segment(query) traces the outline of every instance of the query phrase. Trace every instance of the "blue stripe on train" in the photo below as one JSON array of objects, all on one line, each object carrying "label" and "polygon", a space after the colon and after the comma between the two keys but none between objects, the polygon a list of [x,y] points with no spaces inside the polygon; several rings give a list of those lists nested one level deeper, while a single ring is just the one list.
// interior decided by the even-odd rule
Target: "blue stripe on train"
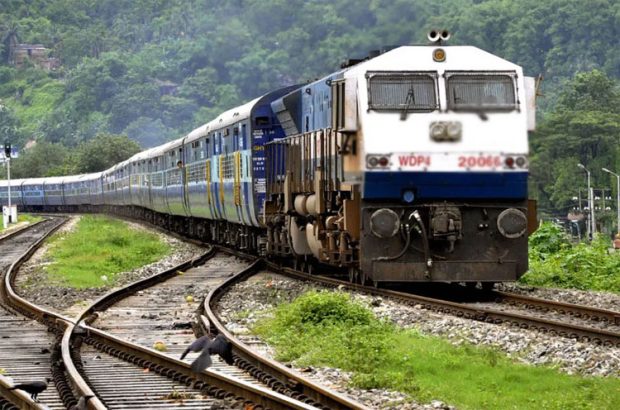
[{"label": "blue stripe on train", "polygon": [[455,199],[482,198],[527,199],[527,172],[365,172],[364,181],[363,198],[368,199],[389,199],[402,198],[402,193],[406,190],[413,190],[415,195],[416,199]]}]

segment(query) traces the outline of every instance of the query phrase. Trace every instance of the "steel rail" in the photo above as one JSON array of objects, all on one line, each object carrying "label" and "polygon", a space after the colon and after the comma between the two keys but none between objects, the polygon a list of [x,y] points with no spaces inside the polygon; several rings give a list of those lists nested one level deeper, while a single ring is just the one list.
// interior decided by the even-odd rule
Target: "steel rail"
[{"label": "steel rail", "polygon": [[460,303],[408,293],[359,285],[333,278],[314,276],[270,263],[270,267],[282,273],[305,280],[316,280],[326,285],[336,287],[343,287],[379,296],[395,299],[410,305],[420,305],[425,309],[442,313],[447,313],[459,317],[492,323],[509,323],[515,327],[526,328],[543,332],[585,341],[590,341],[607,346],[615,346],[620,347],[620,334],[612,331],[565,323],[554,320],[533,317],[516,313],[510,313],[488,308],[477,307],[464,303]]},{"label": "steel rail", "polygon": [[[272,391],[261,386],[257,386],[231,376],[209,369],[199,374],[193,373],[189,364],[154,350],[130,342],[87,324],[96,313],[104,310],[118,301],[149,287],[165,281],[182,271],[198,265],[211,258],[217,253],[216,248],[212,247],[209,251],[199,257],[186,262],[153,276],[133,283],[123,288],[112,291],[98,299],[85,309],[78,318],[79,323],[63,344],[63,354],[68,355],[72,347],[72,335],[79,334],[87,344],[91,345],[97,349],[173,379],[183,384],[192,385],[198,390],[217,398],[234,397],[242,397],[256,405],[272,409],[313,409],[315,408],[299,401]],[[80,394],[89,394],[85,388]]]},{"label": "steel rail", "polygon": [[13,237],[19,234],[27,231],[42,223],[46,222],[47,220],[45,218],[41,220],[34,223],[25,225],[17,229],[13,229],[0,235],[0,242],[4,241]]},{"label": "steel rail", "polygon": [[[213,256],[213,248],[199,257],[189,261],[185,261],[174,267],[138,281],[134,282],[123,288],[116,289],[98,298],[77,317],[76,324],[86,320],[98,311],[104,310],[118,300],[123,298],[127,295],[158,284],[177,274],[178,270],[187,268],[199,264]],[[65,363],[69,377],[73,385],[79,396],[94,396],[88,403],[90,410],[104,410],[107,408],[85,380],[82,375],[73,362],[71,354],[74,349],[78,349],[78,347],[74,347],[72,338],[76,334],[82,335],[81,328],[76,328],[75,324],[71,323],[67,328],[64,333],[61,345],[62,358]]]},{"label": "steel rail", "polygon": [[[0,296],[4,302],[5,309],[35,320],[43,324],[54,333],[59,334],[72,320],[47,309],[42,308],[34,304],[18,295],[13,288],[14,281],[19,268],[41,245],[44,241],[61,227],[67,220],[67,218],[58,218],[59,222],[52,226],[52,228],[46,231],[28,247],[26,251],[13,261],[5,273],[4,278],[0,286]],[[51,371],[55,386],[65,406],[76,404],[76,400],[70,388],[67,384],[63,372],[56,363],[52,363]],[[3,237],[2,241],[18,236],[20,234],[27,233],[36,227],[40,227],[43,223],[54,223],[52,219],[44,219],[44,220],[28,226]],[[54,352],[58,350],[53,347]],[[53,360],[55,353],[52,354]]]},{"label": "steel rail", "polygon": [[42,410],[47,409],[47,406],[34,402],[27,393],[20,390],[9,390],[12,386],[11,382],[4,376],[0,375],[0,408],[8,410],[18,409],[37,410]]},{"label": "steel rail", "polygon": [[193,372],[189,364],[151,349],[126,341],[109,333],[82,323],[80,327],[85,331],[85,342],[92,345],[98,349],[153,371],[171,378],[187,385],[193,385],[196,389],[204,391],[218,398],[224,398],[230,395],[238,395],[245,398],[253,403],[270,409],[288,409],[315,410],[316,408],[285,396],[263,387],[208,369],[198,374]]},{"label": "steel rail", "polygon": [[523,306],[530,308],[536,308],[545,311],[557,311],[558,313],[568,315],[585,320],[590,320],[608,323],[614,325],[620,325],[620,312],[580,305],[564,302],[556,301],[518,294],[517,293],[501,291],[493,291],[489,294],[496,300],[510,305]]},{"label": "steel rail", "polygon": [[[331,277],[310,274],[287,267],[282,266],[272,261],[265,261],[266,267],[276,272],[301,280],[320,283],[324,286],[345,288],[373,295],[394,299],[409,305],[420,305],[425,309],[441,313],[446,313],[459,317],[496,324],[509,323],[515,327],[526,328],[564,337],[589,341],[606,346],[613,346],[620,347],[620,333],[612,331],[529,316],[517,313],[511,313],[484,307],[476,307],[466,303],[460,303],[442,299],[357,284]],[[558,306],[562,307],[568,312],[596,312],[607,317],[610,323],[617,323],[617,312],[558,302]],[[236,250],[232,250],[224,247],[218,247],[222,250],[248,260],[253,260],[258,257]],[[555,302],[531,298],[542,306],[555,306]]]},{"label": "steel rail", "polygon": [[328,409],[366,409],[367,407],[294,372],[276,361],[264,357],[242,342],[226,329],[219,319],[214,310],[219,300],[231,286],[244,280],[266,266],[265,260],[255,258],[254,262],[246,268],[229,278],[210,292],[203,304],[203,312],[205,316],[200,317],[204,328],[217,333],[223,333],[233,345],[237,365],[245,369],[275,389],[310,404]]}]

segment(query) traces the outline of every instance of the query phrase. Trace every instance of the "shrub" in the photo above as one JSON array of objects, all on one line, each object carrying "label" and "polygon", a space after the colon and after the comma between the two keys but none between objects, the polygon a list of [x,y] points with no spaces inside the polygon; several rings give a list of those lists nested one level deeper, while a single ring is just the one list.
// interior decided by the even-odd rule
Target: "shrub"
[{"label": "shrub", "polygon": [[591,243],[584,242],[574,245],[570,244],[559,226],[552,224],[544,224],[530,239],[529,271],[519,280],[523,283],[538,286],[547,286],[588,290],[600,290],[616,292],[620,292],[620,255],[608,253],[610,242],[608,238],[602,235],[596,235]]}]

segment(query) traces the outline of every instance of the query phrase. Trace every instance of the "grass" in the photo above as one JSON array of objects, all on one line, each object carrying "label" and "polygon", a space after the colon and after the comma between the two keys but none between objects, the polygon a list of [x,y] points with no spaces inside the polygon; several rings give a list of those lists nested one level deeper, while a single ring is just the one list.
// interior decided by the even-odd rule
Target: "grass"
[{"label": "grass", "polygon": [[535,367],[516,363],[500,351],[466,344],[457,347],[440,338],[421,335],[416,330],[404,330],[375,318],[372,312],[359,304],[352,302],[347,294],[336,292],[319,292],[311,291],[290,303],[279,305],[272,314],[257,323],[253,330],[275,347],[278,360],[292,361],[301,366],[324,366],[335,367],[354,373],[351,382],[354,386],[367,389],[382,388],[400,391],[421,402],[438,399],[462,409],[620,409],[620,379],[571,376],[549,367]]},{"label": "grass", "polygon": [[14,82],[14,87],[20,89],[24,90],[20,98],[12,97],[6,98],[6,103],[13,109],[15,114],[24,125],[24,129],[30,132],[36,131],[39,123],[51,113],[53,108],[61,101],[65,90],[65,86],[61,81],[51,79],[46,76],[41,78],[39,74],[32,74],[33,70],[27,70],[23,73],[18,73],[17,78]]},{"label": "grass", "polygon": [[124,222],[103,216],[82,216],[73,231],[66,233],[57,233],[51,239],[48,253],[51,263],[46,268],[50,279],[54,282],[58,282],[66,286],[77,288],[99,287],[114,284],[118,273],[128,271],[160,259],[170,252],[170,247],[159,239],[158,235],[131,228]]},{"label": "grass", "polygon": [[[35,223],[43,219],[42,217],[25,213],[18,213],[18,223],[22,222],[26,222],[31,223],[29,224]],[[0,223],[0,232],[4,230],[4,227],[2,223]],[[10,225],[13,226],[15,225]]]}]

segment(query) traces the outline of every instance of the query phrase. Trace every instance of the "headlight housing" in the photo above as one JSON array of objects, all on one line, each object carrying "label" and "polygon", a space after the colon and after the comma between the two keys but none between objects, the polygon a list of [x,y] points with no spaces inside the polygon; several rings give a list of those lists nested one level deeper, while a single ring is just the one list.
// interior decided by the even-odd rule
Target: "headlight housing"
[{"label": "headlight housing", "polygon": [[497,225],[498,229],[503,236],[509,239],[519,238],[525,234],[527,230],[527,217],[523,212],[515,208],[509,208],[500,213],[497,219]]},{"label": "headlight housing", "polygon": [[374,211],[370,218],[370,228],[372,233],[379,238],[390,238],[394,236],[398,233],[400,226],[400,219],[397,213],[390,209],[385,208]]}]

